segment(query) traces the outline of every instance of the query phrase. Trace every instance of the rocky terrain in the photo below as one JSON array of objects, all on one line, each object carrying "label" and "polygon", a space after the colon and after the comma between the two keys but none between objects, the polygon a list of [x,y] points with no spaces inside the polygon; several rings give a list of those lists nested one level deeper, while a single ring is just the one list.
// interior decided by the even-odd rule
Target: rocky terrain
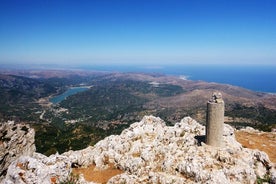
[{"label": "rocky terrain", "polygon": [[29,125],[23,124],[15,124],[12,122],[8,122],[6,123],[0,124],[0,180],[5,175],[9,165],[15,160],[19,158],[21,156],[32,156],[36,149],[35,150],[34,138],[35,134],[34,130],[29,127]]},{"label": "rocky terrain", "polygon": [[[19,154],[18,158],[12,158],[6,174],[2,176],[2,183],[8,184],[15,183],[58,183],[66,181],[72,181],[80,183],[95,183],[100,181],[90,180],[82,175],[76,176],[71,175],[73,168],[82,168],[89,167],[96,171],[114,170],[114,176],[108,179],[107,183],[217,183],[250,183],[263,182],[276,183],[276,177],[275,166],[269,159],[266,153],[256,150],[245,148],[239,143],[235,139],[234,129],[228,125],[224,125],[223,141],[224,147],[215,147],[209,146],[204,143],[205,127],[201,125],[188,116],[173,126],[166,126],[166,123],[162,120],[153,116],[146,116],[139,122],[134,123],[119,135],[112,135],[99,142],[95,145],[79,151],[71,151],[61,154],[55,154],[48,157],[35,152],[24,155]],[[12,139],[9,140],[7,134],[2,138],[2,144],[8,144]],[[33,140],[33,137],[24,137],[14,141],[20,141]],[[33,148],[29,144],[26,148]],[[75,170],[74,173],[82,173]],[[10,125],[17,127],[21,125]],[[29,130],[32,135],[32,130]]]}]

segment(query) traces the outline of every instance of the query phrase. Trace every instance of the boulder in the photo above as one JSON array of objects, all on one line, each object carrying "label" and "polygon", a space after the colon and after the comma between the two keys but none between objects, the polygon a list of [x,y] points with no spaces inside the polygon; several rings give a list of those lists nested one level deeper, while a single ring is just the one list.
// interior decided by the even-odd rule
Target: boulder
[{"label": "boulder", "polygon": [[16,184],[35,183],[41,183],[45,184],[49,183],[58,183],[67,180],[70,175],[71,169],[71,163],[68,157],[57,154],[48,157],[43,155],[39,153],[35,153],[32,157],[28,156],[21,156],[9,166],[6,177],[4,181],[5,184],[9,184],[12,183]]},{"label": "boulder", "polygon": [[35,151],[35,146],[34,142],[35,140],[34,138],[35,134],[34,130],[29,127],[29,125],[25,124],[16,124],[12,121],[8,121],[10,122],[0,123],[0,180],[4,177],[7,171],[9,165],[15,160],[21,156],[32,156],[32,155]]}]

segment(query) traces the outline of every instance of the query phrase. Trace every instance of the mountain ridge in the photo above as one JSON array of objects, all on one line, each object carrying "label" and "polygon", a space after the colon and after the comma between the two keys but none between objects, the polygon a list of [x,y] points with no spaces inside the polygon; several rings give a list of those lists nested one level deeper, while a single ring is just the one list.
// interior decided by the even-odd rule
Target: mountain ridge
[{"label": "mountain ridge", "polygon": [[[132,124],[119,135],[112,135],[98,142],[95,146],[91,146],[79,151],[71,151],[60,154],[57,153],[48,157],[39,153],[34,152],[27,155],[15,158],[8,168],[7,173],[2,181],[4,183],[57,183],[61,182],[72,181],[72,167],[87,167],[92,164],[96,170],[106,170],[111,167],[115,167],[123,172],[108,179],[107,183],[111,184],[122,183],[190,183],[253,183],[263,181],[271,183],[276,183],[276,175],[275,166],[264,152],[244,148],[235,140],[234,129],[230,126],[224,123],[223,140],[223,147],[215,147],[207,145],[202,141],[205,134],[205,127],[201,125],[188,116],[184,118],[173,126],[166,126],[166,122],[161,119],[153,116],[145,116],[140,122],[136,122]],[[87,181],[82,174],[73,181],[84,184],[96,182],[94,181]],[[12,141],[21,141],[15,139]]]}]

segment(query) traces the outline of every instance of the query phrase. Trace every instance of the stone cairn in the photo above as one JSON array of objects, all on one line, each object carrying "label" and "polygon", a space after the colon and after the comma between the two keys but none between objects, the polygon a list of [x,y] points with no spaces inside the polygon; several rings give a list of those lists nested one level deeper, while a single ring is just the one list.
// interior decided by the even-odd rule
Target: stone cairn
[{"label": "stone cairn", "polygon": [[207,103],[207,107],[206,126],[206,144],[213,146],[220,147],[222,147],[223,139],[223,134],[224,114],[224,101],[223,101],[221,93],[217,92],[216,92],[214,93],[213,93],[212,97]]}]

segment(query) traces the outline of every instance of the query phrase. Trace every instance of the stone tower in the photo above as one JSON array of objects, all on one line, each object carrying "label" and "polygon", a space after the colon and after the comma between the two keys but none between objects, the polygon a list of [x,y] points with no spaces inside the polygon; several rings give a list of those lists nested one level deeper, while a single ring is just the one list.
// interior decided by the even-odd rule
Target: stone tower
[{"label": "stone tower", "polygon": [[213,92],[212,98],[208,101],[207,106],[206,126],[206,144],[213,146],[220,147],[224,145],[222,145],[223,141],[223,134],[224,114],[224,101],[223,101],[221,93],[217,92],[215,92],[214,94]]}]

